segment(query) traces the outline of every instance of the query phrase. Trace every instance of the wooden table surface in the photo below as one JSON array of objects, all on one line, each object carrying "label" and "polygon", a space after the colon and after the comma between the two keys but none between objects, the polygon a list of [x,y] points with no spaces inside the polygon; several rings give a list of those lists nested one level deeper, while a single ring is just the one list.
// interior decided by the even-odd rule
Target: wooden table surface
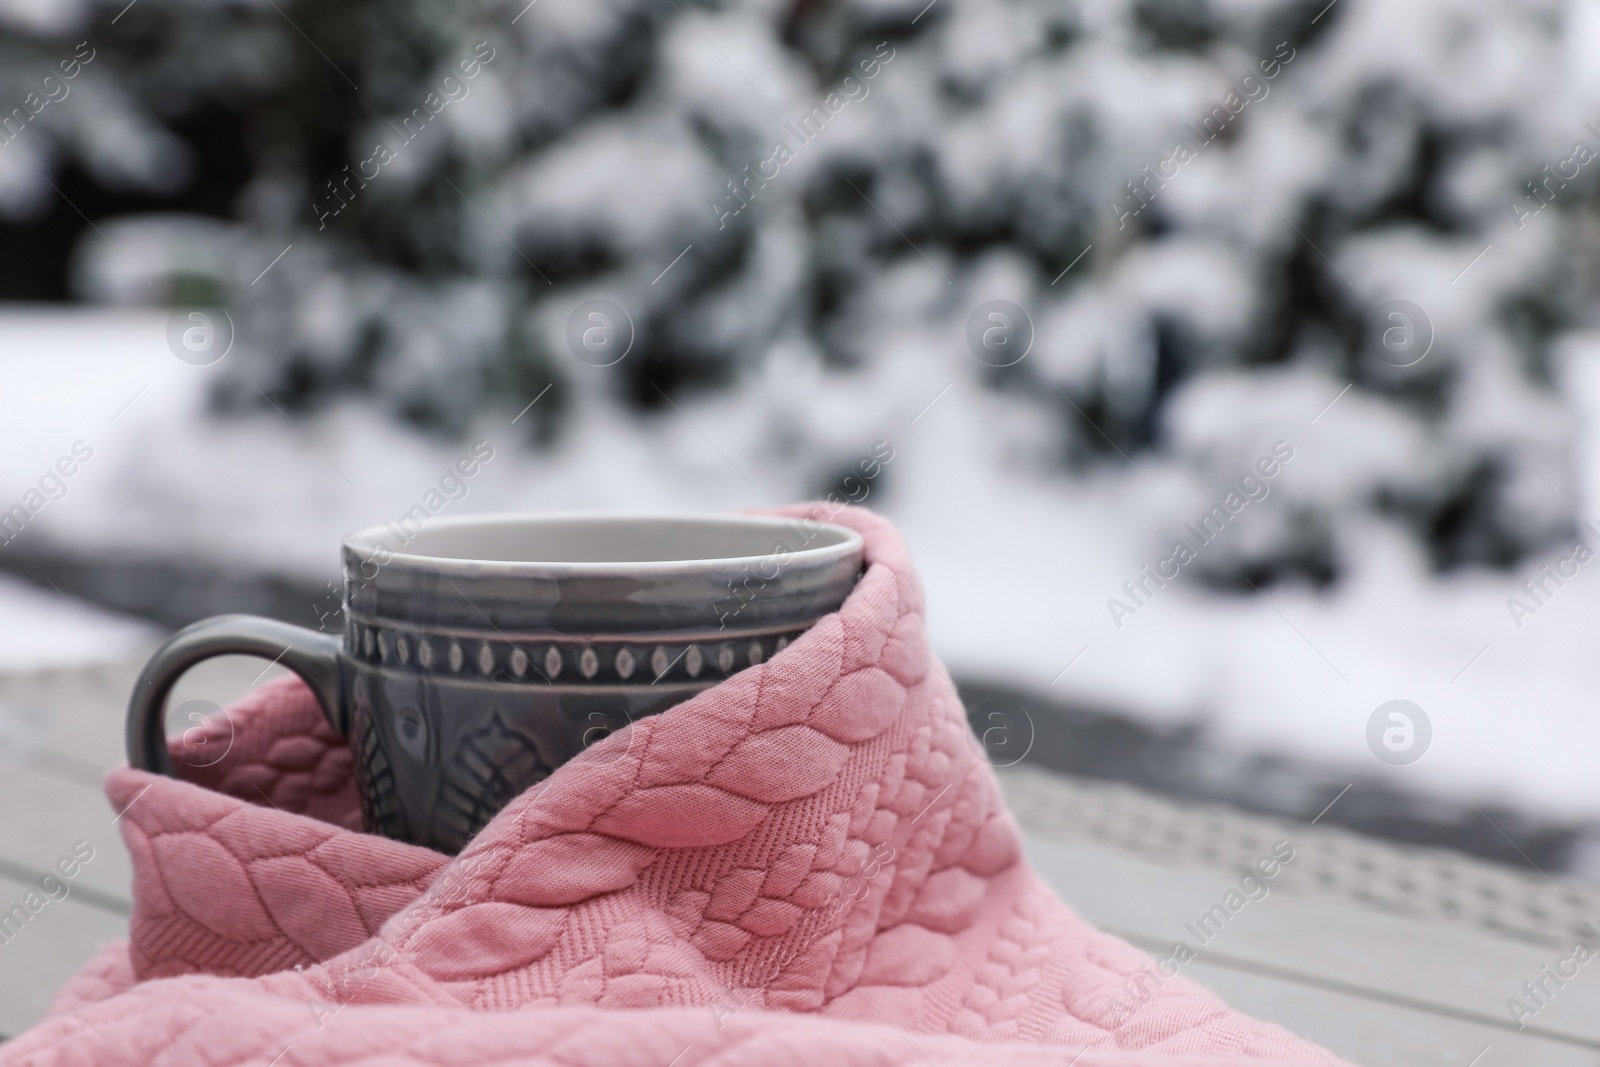
[{"label": "wooden table surface", "polygon": [[[1506,1001],[1570,953],[1584,919],[1600,920],[1600,889],[1426,850],[1407,850],[1320,827],[1273,822],[1223,810],[1182,805],[1120,787],[1010,767],[1000,777],[1026,834],[1029,859],[1083,916],[1160,957],[1179,940],[1200,951],[1182,972],[1210,987],[1241,1011],[1286,1026],[1357,1064],[1458,1067],[1600,1067],[1600,965],[1583,969],[1519,1030]],[[133,669],[123,664],[0,678],[0,844],[0,912],[10,911],[63,857],[92,848],[63,899],[50,901],[15,933],[0,929],[0,1035],[14,1035],[39,1018],[61,984],[101,945],[126,935],[131,866],[99,783],[103,773],[121,761],[123,715]],[[247,689],[262,669],[258,661],[235,659],[204,665],[186,678],[173,704],[197,696],[223,703]],[[1225,921],[1201,932],[1195,924],[1238,888],[1243,873],[1282,840],[1295,857]]]}]

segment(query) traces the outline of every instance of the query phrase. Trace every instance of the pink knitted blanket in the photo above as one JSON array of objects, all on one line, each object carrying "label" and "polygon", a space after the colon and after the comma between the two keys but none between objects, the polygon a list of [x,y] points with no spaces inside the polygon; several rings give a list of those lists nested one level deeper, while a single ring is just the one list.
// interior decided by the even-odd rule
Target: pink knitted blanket
[{"label": "pink knitted blanket", "polygon": [[350,754],[296,680],[262,688],[230,712],[235,736],[229,758],[180,782],[122,768],[107,779],[135,871],[131,941],[110,946],[66,987],[45,1021],[0,1049],[5,1065],[474,1065],[592,1067],[895,1065],[1336,1065],[1334,1058],[1282,1031],[1240,1015],[1182,976],[1153,982],[1150,958],[1077,918],[1021,860],[1018,831],[970,734],[958,697],[924,643],[922,594],[901,541],[887,522],[853,508],[832,516],[864,534],[869,569],[844,606],[783,652],[685,703],[609,737],[512,802],[457,858],[361,833]]}]

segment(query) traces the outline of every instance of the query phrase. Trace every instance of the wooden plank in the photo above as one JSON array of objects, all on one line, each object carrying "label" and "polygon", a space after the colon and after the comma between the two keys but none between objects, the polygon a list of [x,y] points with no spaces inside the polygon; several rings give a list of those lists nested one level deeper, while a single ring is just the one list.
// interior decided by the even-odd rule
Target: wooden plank
[{"label": "wooden plank", "polygon": [[[95,854],[66,885],[68,896],[45,904],[13,937],[0,942],[0,1036],[14,1035],[40,1018],[61,985],[109,941],[126,936],[132,868],[115,823],[116,815],[100,789],[104,773],[124,762],[123,725],[128,695],[137,675],[131,667],[120,665],[0,678],[0,752],[10,765],[0,777],[0,809],[12,816],[0,822],[0,913],[22,903],[30,890],[39,891],[39,880],[80,841],[89,842]],[[180,682],[168,707],[176,710],[189,699],[206,699],[222,706],[285,672],[253,659],[230,657],[200,665]]]},{"label": "wooden plank", "polygon": [[1277,978],[1196,961],[1184,970],[1219,995],[1235,1009],[1292,1031],[1360,1067],[1594,1067],[1600,1063],[1600,1052],[1530,1034],[1417,1011],[1366,997],[1354,997]]},{"label": "wooden plank", "polygon": [[132,679],[138,677],[131,668],[118,665],[0,677],[0,746],[11,763],[23,763],[97,787],[103,774],[123,760],[124,749],[121,726]]},{"label": "wooden plank", "polygon": [[24,766],[0,777],[0,810],[11,814],[0,822],[0,870],[30,882],[51,871],[62,858],[68,856],[77,842],[86,842],[94,851],[92,859],[82,865],[72,883],[84,899],[124,913],[131,907],[131,863],[115,822],[117,814],[98,789]]},{"label": "wooden plank", "polygon": [[[77,880],[86,899],[123,912],[128,908],[131,867],[114,821],[116,816],[100,787],[104,772],[124,762],[122,732],[127,694],[136,676],[128,667],[85,670],[0,679],[0,697],[11,736],[24,739],[11,753],[14,768],[0,777],[0,810],[17,816],[0,821],[0,870],[30,880],[44,874],[80,839],[95,848],[95,858],[84,866]],[[223,706],[255,686],[282,675],[284,670],[246,657],[226,657],[200,665],[180,682],[168,707],[179,709],[189,699],[206,699]]]},{"label": "wooden plank", "polygon": [[1022,766],[1001,771],[1002,788],[1022,826],[1048,839],[1101,844],[1108,839],[1127,854],[1155,856],[1173,864],[1243,873],[1258,862],[1275,841],[1291,837],[1296,849],[1295,862],[1281,871],[1273,885],[1292,893],[1299,889],[1343,899],[1358,906],[1474,930],[1486,930],[1568,952],[1576,939],[1595,939],[1589,924],[1600,914],[1600,883],[1548,876],[1523,858],[1513,866],[1480,860],[1454,851],[1365,837],[1343,829],[1254,814],[1214,804],[1175,801],[1114,783],[1044,773]]},{"label": "wooden plank", "polygon": [[[131,666],[121,664],[26,675],[0,676],[0,750],[13,760],[97,786],[104,773],[125,762],[124,724],[129,696],[140,677]],[[251,657],[229,656],[207,661],[191,669],[177,684],[168,702],[170,731],[177,732],[191,725],[181,713],[187,701],[200,700],[222,708],[254,688],[288,674],[285,669]],[[129,657],[142,668],[149,649]]]},{"label": "wooden plank", "polygon": [[[0,1037],[14,1036],[38,1020],[65,982],[106,944],[127,936],[126,917],[84,902],[74,890],[65,898],[47,903],[19,930],[0,946]],[[28,891],[39,889],[35,880],[18,880],[0,873],[0,910],[8,911],[23,901]]]},{"label": "wooden plank", "polygon": [[[1228,965],[1403,1006],[1417,1012],[1472,1021],[1489,1028],[1514,1028],[1506,1000],[1564,954],[1547,946],[1516,941],[1486,930],[1392,915],[1339,898],[1271,890],[1260,900],[1247,902],[1223,924],[1197,925],[1240,882],[1237,874],[1168,864],[1117,850],[1112,846],[1049,841],[1030,834],[1025,849],[1035,868],[1085,919],[1155,951],[1167,951],[1178,940],[1199,951],[1201,961],[1228,961]],[[1526,1032],[1600,1049],[1600,981],[1569,981],[1527,1025]]]}]

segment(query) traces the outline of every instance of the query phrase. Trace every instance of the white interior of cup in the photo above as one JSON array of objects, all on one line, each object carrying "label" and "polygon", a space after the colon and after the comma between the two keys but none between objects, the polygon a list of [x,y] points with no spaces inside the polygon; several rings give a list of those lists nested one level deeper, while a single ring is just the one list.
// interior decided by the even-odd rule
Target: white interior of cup
[{"label": "white interior of cup", "polygon": [[[346,542],[365,554],[381,545],[398,555],[440,560],[558,565],[675,564],[761,558],[780,551],[804,558],[845,555],[862,544],[859,535],[845,527],[804,520],[761,516],[484,515],[438,520],[413,533],[390,524],[353,533]],[[409,538],[402,543],[396,533],[405,533]]]}]

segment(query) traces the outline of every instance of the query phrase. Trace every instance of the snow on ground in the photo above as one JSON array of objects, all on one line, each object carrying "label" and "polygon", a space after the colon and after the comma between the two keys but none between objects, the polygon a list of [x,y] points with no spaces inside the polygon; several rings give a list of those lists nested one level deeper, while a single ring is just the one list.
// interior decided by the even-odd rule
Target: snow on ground
[{"label": "snow on ground", "polygon": [[[1106,603],[1183,533],[1182,525],[1221,498],[1221,489],[1140,455],[1138,476],[1111,471],[1076,483],[1035,473],[1011,408],[979,387],[973,367],[935,355],[886,360],[867,385],[894,395],[873,408],[895,455],[872,498],[906,533],[926,583],[933,641],[956,674],[1008,682],[1160,722],[1204,721],[1230,746],[1304,756],[1449,797],[1508,802],[1541,814],[1600,820],[1600,717],[1594,713],[1600,678],[1592,621],[1600,610],[1600,558],[1584,566],[1518,626],[1506,604],[1556,551],[1509,574],[1473,572],[1435,579],[1393,530],[1356,524],[1342,533],[1353,569],[1331,593],[1279,586],[1241,597],[1206,593],[1187,569],[1117,626]],[[341,533],[402,515],[436,483],[467,445],[419,439],[357,405],[294,421],[273,411],[223,425],[197,417],[210,369],[180,363],[164,346],[166,315],[147,311],[11,311],[0,319],[0,509],[10,508],[79,440],[94,450],[20,537],[102,551],[132,548],[325,578],[335,574]],[[763,416],[757,388],[631,420],[582,388],[573,432],[550,454],[521,453],[517,426],[484,425],[496,455],[447,513],[506,509],[719,510],[780,503],[794,491],[778,458],[739,451],[740,425]],[[1239,468],[1284,438],[1296,455],[1206,552],[1221,551],[1296,495],[1320,492],[1318,456],[1358,446],[1376,431],[1351,396],[1318,413],[1343,385],[1331,379],[1284,401],[1262,425],[1240,433]],[[104,643],[62,598],[0,583],[0,670],[107,655]],[[1574,344],[1565,363],[1583,444],[1574,460],[1584,517],[1600,517],[1600,344]],[[1434,726],[1431,750],[1415,765],[1388,769],[1367,750],[1366,721],[1379,704],[1399,697],[1421,705]],[[133,627],[82,607],[112,642],[128,648]],[[839,419],[862,418],[842,398]]]},{"label": "snow on ground", "polygon": [[[1552,815],[1600,816],[1600,781],[1593,764],[1600,747],[1600,658],[1594,654],[1595,618],[1600,617],[1600,557],[1586,566],[1517,629],[1506,602],[1539,567],[1529,563],[1511,576],[1480,573],[1433,580],[1400,537],[1380,528],[1366,530],[1351,554],[1358,566],[1331,595],[1283,587],[1239,597],[1208,595],[1182,574],[1118,627],[1105,604],[1144,563],[1160,559],[1159,545],[1130,544],[1128,515],[1153,495],[1139,479],[1118,479],[1073,495],[979,472],[990,425],[977,407],[950,403],[918,424],[927,435],[905,450],[893,515],[907,533],[928,585],[932,634],[956,674],[1001,679],[1161,722],[1204,721],[1229,746],[1296,754],[1455,798],[1456,788],[1478,801],[1505,800]],[[1420,705],[1434,726],[1431,748],[1417,764],[1394,769],[1382,764],[1367,750],[1366,722],[1378,705],[1398,697]],[[1341,437],[1337,405],[1312,427],[1317,405],[1300,413],[1295,458],[1277,475],[1279,493],[1310,472],[1316,451]],[[1240,524],[1264,517],[1250,512],[1273,504],[1271,496],[1241,512]]]},{"label": "snow on ground", "polygon": [[0,575],[0,675],[114,662],[130,662],[139,667],[161,637],[158,631],[143,623],[77,600],[72,600],[4,575]]}]

